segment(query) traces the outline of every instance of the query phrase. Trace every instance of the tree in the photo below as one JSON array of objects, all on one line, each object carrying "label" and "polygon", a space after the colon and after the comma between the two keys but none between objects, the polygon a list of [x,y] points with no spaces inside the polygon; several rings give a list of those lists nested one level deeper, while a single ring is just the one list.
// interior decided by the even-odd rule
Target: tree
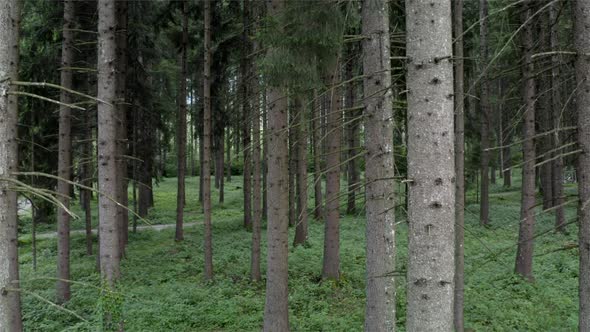
[{"label": "tree", "polygon": [[249,37],[250,31],[250,0],[244,0],[243,17],[242,48],[242,56],[240,64],[241,83],[242,113],[242,122],[241,126],[242,130],[243,150],[243,183],[244,205],[244,227],[248,228],[252,228],[252,214],[251,187],[252,183],[251,176],[251,144],[250,129],[251,107],[250,102],[251,92],[249,88],[250,76],[252,71],[249,56],[251,52],[251,45]]},{"label": "tree", "polygon": [[535,134],[535,89],[534,66],[532,58],[534,43],[534,34],[533,27],[530,21],[533,11],[532,5],[533,1],[527,1],[523,3],[524,8],[521,14],[521,21],[524,26],[522,38],[524,57],[524,63],[522,67],[522,74],[524,78],[523,99],[525,106],[523,120],[523,159],[524,161],[522,169],[522,192],[520,218],[519,233],[515,267],[515,272],[530,280],[534,279],[532,270],[534,235],[535,211],[535,144],[534,140]]},{"label": "tree", "polygon": [[366,117],[365,124],[365,143],[367,151],[365,156],[366,186],[366,216],[367,220],[366,233],[366,296],[365,331],[395,331],[395,284],[392,272],[395,268],[395,217],[394,184],[393,119],[391,62],[381,60],[390,58],[389,9],[387,0],[364,0],[362,6],[362,35],[366,37],[363,41],[364,104]]},{"label": "tree", "polygon": [[[57,191],[59,199],[64,208],[58,207],[57,216],[57,222],[58,244],[57,253],[58,257],[57,270],[57,285],[56,294],[58,303],[68,302],[71,296],[70,287],[70,216],[68,210],[70,203],[70,196],[71,186],[68,181],[71,179],[72,159],[71,116],[71,108],[65,105],[72,103],[72,98],[69,92],[62,90],[60,94],[60,102],[63,103],[60,107],[59,112],[59,131],[58,172],[59,178]],[[76,26],[75,21],[75,1],[65,0],[64,3],[62,52],[61,59],[62,70],[60,72],[61,79],[60,84],[63,88],[72,89],[72,84],[73,74],[71,69],[74,64],[74,30]]]},{"label": "tree", "polygon": [[327,92],[330,98],[330,108],[327,117],[328,135],[327,133],[326,166],[326,214],[324,238],[324,247],[322,277],[324,279],[339,279],[340,257],[339,213],[340,201],[340,166],[342,126],[342,116],[340,107],[341,89],[337,87],[340,81],[339,68],[340,63],[338,53],[332,61],[334,62],[329,76],[330,88]]},{"label": "tree", "polygon": [[488,225],[489,221],[489,167],[490,155],[489,151],[490,139],[490,127],[491,114],[489,98],[489,81],[487,64],[488,62],[488,0],[480,0],[480,46],[481,68],[480,98],[481,120],[481,181],[480,220],[480,225]]},{"label": "tree", "polygon": [[305,115],[306,111],[301,101],[301,97],[295,97],[297,100],[295,110],[294,108],[295,114],[296,124],[294,128],[295,132],[295,151],[297,162],[296,176],[297,190],[296,228],[293,245],[296,246],[300,244],[304,244],[307,240],[308,235],[307,210],[307,196],[308,198],[307,188],[307,123]]},{"label": "tree", "polygon": [[[288,209],[289,205],[288,190],[288,145],[287,136],[288,114],[287,99],[281,87],[272,85],[267,87],[267,112],[268,124],[267,181],[268,209],[267,216],[268,220],[267,233],[267,270],[266,293],[263,330],[267,332],[276,331],[289,331],[288,288]],[[284,0],[272,0],[267,2],[267,14],[270,19],[283,12],[285,5]],[[281,51],[272,45],[268,45],[267,56],[272,56]]]},{"label": "tree", "polygon": [[321,169],[322,149],[320,124],[321,120],[322,107],[318,101],[317,90],[314,90],[312,109],[312,129],[313,151],[314,173],[314,219],[319,220],[323,219],[322,198],[322,180]]},{"label": "tree", "polygon": [[203,95],[204,104],[203,115],[203,153],[201,173],[203,180],[203,202],[204,224],[204,271],[206,280],[212,280],[213,276],[212,241],[211,218],[211,182],[210,178],[211,144],[211,76],[212,54],[212,48],[211,41],[212,37],[211,24],[211,4],[212,0],[204,0],[204,50],[203,77],[204,81],[203,88],[204,88]]},{"label": "tree", "polygon": [[[552,195],[553,201],[552,205],[555,209],[555,226],[558,231],[565,232],[565,211],[563,205],[564,201],[563,196],[563,159],[557,150],[555,158],[551,164],[552,168]],[[563,124],[561,120],[560,86],[559,81],[560,71],[559,64],[560,66],[559,56],[556,54],[551,56],[551,97],[553,122],[553,126],[556,131],[552,136],[552,146],[559,147],[562,141],[558,130]],[[559,40],[558,29],[559,25],[558,14],[558,3],[552,3],[549,12],[550,36],[550,47],[551,51],[557,51],[559,47]]]},{"label": "tree", "polygon": [[455,137],[455,174],[456,178],[455,215],[455,245],[454,310],[454,329],[458,332],[464,331],[464,317],[463,313],[464,299],[464,219],[465,193],[465,150],[464,85],[463,16],[463,0],[457,0],[453,2],[453,28],[455,41],[453,45],[454,51],[454,79],[455,127],[454,131]]},{"label": "tree", "polygon": [[118,170],[120,177],[118,184],[118,190],[116,198],[119,204],[118,209],[119,242],[120,254],[124,255],[125,250],[128,240],[128,225],[129,227],[128,204],[127,155],[128,153],[127,136],[127,78],[128,56],[128,1],[116,1],[116,20],[117,24],[116,41],[117,54],[116,67],[117,72],[116,79],[116,90],[117,98],[116,102],[117,140],[117,153],[116,157]]},{"label": "tree", "polygon": [[[114,200],[117,196],[120,177],[116,163],[117,147],[116,140],[117,136],[116,93],[116,72],[114,59],[116,59],[116,43],[115,39],[116,25],[116,15],[115,0],[98,0],[98,99],[102,102],[98,103],[98,177],[99,203],[100,262],[101,276],[105,282],[105,286],[108,291],[113,291],[120,276],[120,251],[118,234],[120,229],[117,216],[117,205]],[[108,307],[103,313],[107,331],[115,328],[114,308]]]},{"label": "tree", "polygon": [[578,143],[582,151],[578,158],[578,180],[579,246],[579,331],[590,331],[590,211],[588,207],[590,200],[590,110],[588,106],[590,102],[590,64],[589,59],[590,55],[590,2],[578,0],[574,2],[574,48],[577,53],[575,61],[575,75],[578,88],[576,96]]},{"label": "tree", "polygon": [[257,76],[253,76],[250,84],[256,92],[253,102],[252,115],[252,146],[253,150],[252,157],[253,164],[252,187],[252,205],[253,209],[252,220],[252,242],[251,265],[251,279],[257,281],[261,281],[260,260],[261,231],[262,215],[261,179],[260,126],[260,96]]},{"label": "tree", "polygon": [[452,52],[451,5],[449,0],[429,2],[407,0],[406,5],[406,54],[408,58],[407,73],[408,101],[408,178],[410,182],[408,212],[409,229],[407,287],[407,330],[412,331],[453,331],[453,298],[454,258],[455,184],[453,116],[453,70],[451,60]]},{"label": "tree", "polygon": [[177,121],[177,137],[176,141],[177,147],[177,196],[176,219],[176,224],[175,241],[181,241],[184,239],[183,226],[185,199],[185,183],[186,161],[186,138],[187,126],[186,122],[187,104],[187,82],[187,71],[188,25],[188,0],[183,0],[182,5],[182,42],[179,55],[180,61],[181,72],[179,76],[180,81],[179,85],[178,102],[179,107]]},{"label": "tree", "polygon": [[[19,45],[20,1],[16,0],[3,1],[0,7],[0,59],[0,145],[2,149],[0,156],[0,179],[16,179],[12,172],[16,171],[18,163],[17,122],[18,105],[16,96],[10,93],[16,89],[10,82],[18,80],[19,60]],[[23,330],[20,308],[19,276],[17,238],[17,193],[8,188],[12,185],[9,181],[3,180],[0,183],[0,264],[1,268],[0,276],[0,331],[10,331],[18,332]]]},{"label": "tree", "polygon": [[345,80],[349,82],[346,89],[345,106],[345,114],[347,115],[345,120],[346,126],[347,143],[348,143],[346,155],[347,161],[348,194],[346,214],[356,214],[356,192],[358,191],[360,179],[359,180],[358,158],[360,142],[359,134],[360,128],[360,118],[362,115],[362,110],[358,110],[355,104],[357,85],[353,80],[358,60],[356,47],[348,46],[348,58],[345,67]]}]

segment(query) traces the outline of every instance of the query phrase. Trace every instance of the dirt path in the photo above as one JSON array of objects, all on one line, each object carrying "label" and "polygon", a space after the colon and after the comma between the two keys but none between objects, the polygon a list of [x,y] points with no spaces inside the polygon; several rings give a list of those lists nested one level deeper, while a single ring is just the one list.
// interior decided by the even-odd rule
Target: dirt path
[{"label": "dirt path", "polygon": [[[145,230],[149,230],[162,231],[160,230],[175,228],[176,224],[158,224],[156,225],[146,225],[138,226],[137,229],[139,231]],[[57,232],[50,232],[46,233],[36,234],[36,239],[49,239],[57,237]],[[71,236],[76,235],[85,234],[85,230],[74,230],[70,232]],[[201,224],[197,222],[191,222],[189,223],[185,223],[183,228],[192,227]],[[96,229],[92,229],[92,233],[96,235]],[[130,232],[133,228],[129,228]]]}]

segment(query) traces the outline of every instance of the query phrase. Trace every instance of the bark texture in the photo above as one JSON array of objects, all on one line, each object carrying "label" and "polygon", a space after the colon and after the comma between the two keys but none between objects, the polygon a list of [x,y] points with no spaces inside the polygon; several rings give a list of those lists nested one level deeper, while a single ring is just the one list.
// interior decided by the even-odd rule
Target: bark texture
[{"label": "bark texture", "polygon": [[491,116],[489,96],[489,82],[488,71],[486,68],[488,61],[488,0],[480,0],[480,45],[481,71],[480,96],[481,124],[481,179],[480,194],[481,198],[480,203],[480,225],[487,225],[489,222],[489,168],[490,154],[488,150],[490,143],[489,137],[490,135],[490,127]]},{"label": "bark texture", "polygon": [[188,35],[188,0],[183,0],[182,33],[182,43],[180,51],[180,61],[181,69],[179,86],[178,103],[179,107],[177,117],[177,135],[176,139],[177,149],[177,197],[176,220],[175,241],[181,241],[184,239],[183,226],[185,199],[185,184],[186,162],[186,140],[187,126],[186,122],[187,106],[187,61]]},{"label": "bark texture", "polygon": [[[252,140],[253,144],[252,159],[253,163],[252,186],[252,206],[253,210],[252,219],[252,242],[251,265],[251,279],[255,281],[261,281],[261,275],[260,265],[261,253],[260,249],[261,241],[262,206],[261,168],[260,129],[260,110],[259,93],[257,93],[253,103],[252,122]],[[252,85],[255,91],[259,90],[258,82],[257,78],[252,78]]]},{"label": "bark texture", "polygon": [[[523,44],[524,57],[523,74],[524,79],[523,96],[525,107],[523,119],[523,157],[524,163],[522,169],[522,191],[519,232],[517,252],[515,266],[515,272],[529,280],[533,280],[533,259],[535,212],[535,144],[534,140],[535,132],[535,100],[536,94],[534,74],[534,66],[532,58],[534,43],[534,33],[532,24],[528,23],[524,27],[522,40]],[[529,0],[522,5],[524,6],[521,16],[521,22],[525,22],[533,15],[532,1]]]},{"label": "bark texture", "polygon": [[206,280],[213,280],[212,240],[211,217],[211,176],[210,172],[211,152],[211,127],[212,123],[211,118],[212,113],[211,96],[211,84],[212,80],[211,76],[212,56],[212,27],[211,23],[212,13],[211,5],[213,0],[204,0],[204,55],[203,72],[204,76],[203,93],[204,106],[203,115],[203,149],[202,168],[203,188],[204,235],[204,276]]},{"label": "bark texture", "polygon": [[408,290],[407,331],[453,331],[454,237],[455,206],[455,175],[453,117],[454,110],[453,95],[452,41],[451,18],[451,0],[429,2],[406,0],[406,11],[408,71],[407,77],[408,91],[408,176],[410,180],[408,210],[409,231],[407,284]]},{"label": "bark texture", "polygon": [[[555,160],[551,163],[552,167],[552,189],[553,207],[555,207],[555,221],[556,231],[565,232],[565,211],[563,206],[564,202],[563,193],[563,159],[560,155],[562,151],[556,151],[554,156]],[[551,58],[551,98],[553,118],[553,128],[557,130],[552,137],[553,146],[557,148],[562,144],[561,136],[558,130],[563,125],[561,113],[561,105],[559,77],[560,75],[560,62],[559,55],[553,55]],[[558,20],[559,3],[552,3],[549,12],[550,34],[550,45],[551,51],[556,51],[559,49]]]},{"label": "bark texture", "polygon": [[[9,94],[14,88],[10,83],[18,78],[19,54],[19,31],[21,2],[17,0],[11,0],[0,3],[0,53],[0,147],[0,178],[17,178],[11,173],[17,170],[18,164],[17,122],[18,114],[17,96]],[[0,331],[19,332],[23,330],[20,307],[20,292],[14,291],[19,288],[19,276],[17,238],[17,193],[9,190],[11,183],[4,181],[0,181],[0,267],[0,319]]]},{"label": "bark texture", "polygon": [[251,170],[250,121],[250,91],[249,87],[251,71],[251,65],[248,56],[251,51],[251,45],[249,37],[250,31],[250,0],[244,0],[243,20],[242,49],[242,57],[240,65],[241,76],[242,115],[242,121],[241,125],[243,145],[243,182],[244,204],[244,225],[247,229],[252,227]]},{"label": "bark texture", "polygon": [[578,144],[582,151],[578,158],[578,163],[579,227],[579,331],[584,332],[590,331],[590,211],[588,207],[590,199],[590,107],[590,60],[590,2],[582,0],[576,0],[574,4],[574,44],[577,55],[575,62],[575,74],[578,88],[576,98],[578,137]]},{"label": "bark texture", "polygon": [[[287,99],[281,88],[269,86],[267,90],[268,141],[267,164],[268,169],[267,190],[268,194],[267,257],[266,297],[265,302],[263,331],[267,332],[282,331],[289,331],[288,286],[288,211],[289,204],[288,197],[288,135],[287,131],[288,117]],[[267,14],[272,17],[282,12],[285,5],[283,0],[267,0]],[[276,52],[274,48],[270,47],[267,52]]]},{"label": "bark texture", "polygon": [[465,141],[464,134],[465,130],[464,107],[464,71],[463,28],[463,0],[455,0],[453,3],[453,27],[455,42],[453,45],[454,49],[454,91],[455,127],[454,131],[455,135],[455,172],[456,176],[455,211],[455,244],[454,309],[454,328],[456,332],[464,332],[464,223],[465,189],[464,163],[465,155]]},{"label": "bark texture", "polygon": [[395,331],[395,287],[394,278],[391,272],[395,270],[395,216],[394,183],[393,114],[393,104],[390,55],[389,8],[387,0],[364,0],[362,6],[362,35],[367,37],[362,41],[363,56],[365,123],[365,143],[367,152],[365,156],[366,186],[365,190],[366,208],[366,296],[365,331]]},{"label": "bark texture", "polygon": [[341,90],[338,86],[340,80],[338,55],[334,60],[335,62],[330,74],[330,83],[331,87],[328,93],[330,97],[330,108],[327,117],[327,123],[328,131],[327,135],[326,160],[326,214],[324,238],[324,244],[322,278],[325,279],[339,279],[340,253],[339,232],[340,210],[339,212],[340,200],[340,167],[342,128],[342,116],[340,107],[341,103]]},{"label": "bark texture", "polygon": [[321,111],[322,107],[320,102],[318,102],[318,97],[316,92],[314,89],[314,101],[312,105],[312,137],[313,141],[314,175],[314,217],[317,221],[323,219],[322,192],[321,155],[322,151],[321,134],[320,126],[321,120]]},{"label": "bark texture", "polygon": [[297,191],[296,228],[293,246],[303,244],[307,241],[308,233],[307,198],[308,197],[307,190],[307,133],[306,110],[303,106],[299,98],[296,103],[297,107],[295,109],[297,122],[295,128],[294,127],[296,133],[295,152],[297,156],[297,176],[296,174]]},{"label": "bark texture", "polygon": [[117,194],[117,186],[119,178],[115,157],[117,152],[116,145],[116,118],[115,101],[116,97],[115,70],[116,47],[115,42],[115,29],[116,23],[115,2],[111,0],[99,0],[99,24],[98,93],[98,99],[103,100],[98,105],[98,188],[100,192],[99,199],[99,218],[101,275],[112,288],[120,275],[119,266],[120,262],[117,217],[117,206],[113,199]]},{"label": "bark texture", "polygon": [[[57,186],[58,198],[65,208],[69,210],[71,185],[67,181],[71,179],[72,159],[71,114],[71,108],[60,104],[59,115],[58,162],[58,175],[62,180],[58,181]],[[57,255],[58,259],[57,266],[57,284],[56,295],[58,303],[68,302],[71,296],[70,285],[70,216],[64,208],[57,207]],[[63,32],[60,79],[60,85],[65,88],[72,89],[72,82],[73,74],[71,68],[74,63],[74,49],[75,7],[75,1],[64,0]],[[60,96],[60,102],[67,104],[72,104],[72,97],[67,91],[61,91]]]}]

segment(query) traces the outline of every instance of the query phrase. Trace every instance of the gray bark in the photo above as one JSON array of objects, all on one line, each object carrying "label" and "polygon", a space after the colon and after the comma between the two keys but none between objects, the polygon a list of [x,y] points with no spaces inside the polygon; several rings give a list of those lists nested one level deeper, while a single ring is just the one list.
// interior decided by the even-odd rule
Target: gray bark
[{"label": "gray bark", "polygon": [[322,103],[318,101],[317,90],[314,90],[314,100],[312,106],[312,131],[313,147],[314,169],[314,218],[317,220],[321,220],[323,216],[322,199],[322,186],[321,163],[322,144],[321,143],[321,132],[320,128]]},{"label": "gray bark", "polygon": [[203,74],[204,82],[203,100],[204,98],[203,123],[203,158],[201,175],[203,179],[203,200],[204,222],[204,272],[206,280],[213,280],[212,240],[211,217],[211,176],[210,172],[211,152],[211,126],[212,122],[211,117],[212,113],[211,100],[211,87],[212,45],[211,16],[212,18],[211,8],[212,0],[206,0],[204,3],[204,66]]},{"label": "gray bark", "polygon": [[[524,162],[522,170],[522,191],[519,232],[515,269],[517,273],[530,280],[534,279],[532,270],[533,258],[534,232],[535,214],[534,210],[535,204],[535,143],[533,138],[535,134],[535,90],[534,67],[532,58],[534,43],[533,25],[529,23],[524,26],[523,37],[524,59],[523,72],[524,82],[523,95],[525,106],[523,121],[523,137],[525,141],[523,143],[523,158]],[[526,22],[531,16],[533,12],[531,4],[531,0],[522,5],[527,7],[523,8],[521,22]]]},{"label": "gray bark", "polygon": [[590,210],[588,206],[590,199],[590,107],[590,61],[590,1],[578,0],[574,3],[574,47],[578,54],[575,61],[575,74],[578,88],[576,98],[578,137],[578,143],[582,151],[578,158],[578,190],[579,200],[578,204],[579,224],[579,332],[590,332]]},{"label": "gray bark", "polygon": [[296,226],[295,236],[293,245],[304,244],[307,240],[308,235],[307,196],[307,134],[306,111],[300,99],[297,99],[295,108],[296,116],[295,114],[296,122],[294,129],[295,131],[295,150],[293,151],[296,156],[297,161],[296,178],[297,193]]},{"label": "gray bark", "polygon": [[387,0],[364,0],[362,7],[362,35],[367,37],[363,42],[364,103],[366,119],[365,124],[365,144],[367,151],[365,156],[366,186],[365,192],[366,200],[366,294],[365,331],[395,331],[395,286],[393,274],[395,267],[395,216],[394,183],[393,116],[393,104],[390,54],[389,9]]},{"label": "gray bark", "polygon": [[[57,266],[57,284],[56,295],[58,303],[68,302],[71,296],[70,287],[70,216],[66,210],[70,205],[70,196],[71,186],[67,181],[71,179],[72,159],[71,116],[71,108],[61,104],[59,112],[58,173],[60,179],[57,184],[58,198],[65,208],[57,207],[57,255],[58,259]],[[65,0],[64,5],[63,28],[63,34],[61,62],[62,69],[60,72],[60,85],[65,88],[72,89],[72,82],[73,74],[71,68],[74,63],[74,34],[73,30],[75,27],[75,1]],[[60,98],[60,102],[67,104],[72,104],[72,97],[67,91],[61,91]]]},{"label": "gray bark", "polygon": [[[0,5],[0,56],[0,147],[0,178],[17,178],[11,173],[17,170],[18,165],[17,122],[18,105],[16,96],[9,94],[14,88],[9,82],[18,79],[19,53],[19,31],[21,6],[18,0],[3,1]],[[19,287],[19,276],[17,240],[17,193],[8,189],[12,184],[6,181],[0,181],[0,267],[0,318],[0,331],[18,332],[23,330],[20,308],[20,292],[16,291]]]},{"label": "gray bark", "polygon": [[490,143],[489,137],[491,116],[490,115],[489,88],[489,83],[488,72],[486,68],[488,60],[488,0],[480,0],[480,46],[481,69],[480,98],[481,122],[481,173],[480,225],[487,225],[489,222],[489,166],[490,154],[488,150]]},{"label": "gray bark", "polygon": [[177,115],[177,135],[176,139],[177,149],[177,195],[176,218],[175,241],[182,241],[184,238],[183,225],[184,217],[185,195],[186,152],[186,143],[187,125],[186,121],[187,113],[187,72],[188,32],[188,0],[183,0],[182,19],[182,43],[179,57],[181,70],[180,75],[178,98],[178,103],[179,107]]},{"label": "gray bark", "polygon": [[409,231],[407,284],[408,288],[407,331],[453,331],[454,262],[455,180],[453,108],[453,70],[450,58],[452,53],[451,0],[429,2],[406,0],[406,10],[408,72],[407,77],[408,93],[408,177],[410,181],[408,213]]},{"label": "gray bark", "polygon": [[[288,288],[288,193],[288,144],[287,140],[288,134],[285,129],[288,124],[288,112],[286,96],[280,87],[268,86],[267,93],[268,131],[267,135],[268,141],[267,163],[268,177],[267,182],[268,201],[267,252],[267,268],[266,295],[264,315],[263,331],[267,332],[282,331],[289,331]],[[283,0],[267,0],[267,12],[269,16],[276,15],[283,11],[285,5]],[[267,52],[275,52],[274,48],[270,47]]]},{"label": "gray bark", "polygon": [[463,0],[455,0],[453,3],[453,24],[454,36],[456,40],[454,44],[454,77],[455,127],[454,131],[455,135],[455,172],[456,176],[455,219],[455,275],[454,280],[455,284],[454,293],[454,327],[455,331],[460,332],[464,331],[464,217],[465,195],[465,182],[464,169],[465,149],[464,126],[465,128],[464,109],[464,71],[463,28]]},{"label": "gray bark", "polygon": [[341,102],[341,89],[337,86],[340,82],[340,77],[339,72],[340,68],[339,54],[333,58],[334,64],[330,71],[330,81],[331,89],[327,92],[330,99],[330,108],[327,115],[326,156],[326,215],[324,237],[324,243],[322,279],[339,279],[340,256],[339,229],[340,213],[339,209],[340,205],[340,170],[342,126]]}]

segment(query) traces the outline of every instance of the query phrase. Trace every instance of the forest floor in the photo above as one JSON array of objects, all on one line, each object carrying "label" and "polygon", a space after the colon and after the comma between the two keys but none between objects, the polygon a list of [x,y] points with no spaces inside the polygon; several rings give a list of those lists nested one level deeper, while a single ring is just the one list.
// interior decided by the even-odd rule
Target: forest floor
[{"label": "forest floor", "polygon": [[[203,229],[199,226],[186,228],[184,242],[174,242],[174,228],[166,228],[159,231],[145,229],[131,234],[126,258],[122,262],[122,277],[119,290],[114,298],[101,296],[100,277],[96,270],[96,256],[86,256],[84,236],[76,233],[72,236],[72,300],[63,309],[49,304],[55,297],[56,242],[52,237],[41,239],[37,245],[37,271],[33,270],[30,237],[30,217],[23,215],[21,221],[20,255],[24,322],[27,331],[89,331],[100,330],[99,316],[100,306],[121,303],[127,331],[260,331],[264,305],[264,283],[252,283],[249,279],[251,233],[243,228],[241,177],[235,177],[226,186],[225,204],[215,203],[213,207],[213,236],[215,281],[203,282]],[[577,240],[575,222],[567,226],[568,235],[553,233],[554,216],[538,209],[534,263],[535,283],[525,282],[513,273],[520,205],[519,173],[512,179],[517,186],[506,189],[497,184],[491,187],[491,227],[479,227],[479,209],[474,192],[468,192],[465,233],[465,308],[466,326],[476,331],[572,331],[577,329],[577,297],[578,253],[574,246]],[[364,315],[364,274],[365,261],[364,238],[364,215],[343,215],[341,221],[341,265],[342,277],[339,281],[321,282],[323,239],[323,224],[310,219],[308,246],[291,248],[289,259],[290,323],[293,331],[362,331]],[[397,248],[397,313],[399,330],[403,332],[405,323],[405,272],[407,264],[407,227],[401,211],[398,215]],[[175,220],[176,178],[167,178],[155,188],[155,206],[148,219],[153,224],[173,224]],[[186,223],[198,223],[201,219],[197,196],[198,177],[187,178],[187,194]],[[575,202],[567,207],[568,222],[575,220]],[[38,225],[39,233],[53,232],[55,225]],[[72,229],[84,229],[83,219],[72,220]],[[570,200],[574,200],[575,187],[569,185],[566,191]],[[266,253],[266,235],[263,230],[262,256]],[[217,193],[213,190],[213,201],[217,202]],[[295,232],[290,229],[291,240]],[[76,205],[74,211],[81,212]]]}]

